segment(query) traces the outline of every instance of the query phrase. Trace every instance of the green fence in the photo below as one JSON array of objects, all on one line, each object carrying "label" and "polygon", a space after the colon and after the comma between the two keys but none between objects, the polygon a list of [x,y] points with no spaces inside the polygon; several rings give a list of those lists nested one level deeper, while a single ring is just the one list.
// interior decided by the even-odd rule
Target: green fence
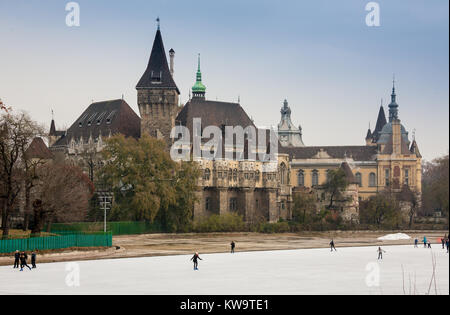
[{"label": "green fence", "polygon": [[[160,233],[164,231],[160,225],[155,223],[153,224],[146,222],[107,222],[107,231],[115,235],[132,235],[141,234]],[[70,223],[52,224],[51,229],[51,233],[84,232],[99,232],[104,230],[104,224],[100,222],[92,223],[86,222],[81,223]]]},{"label": "green fence", "polygon": [[71,234],[54,236],[20,239],[0,240],[0,253],[12,253],[16,251],[50,250],[70,248],[75,247],[112,247],[112,233],[92,234],[86,234],[80,233],[78,234]]}]

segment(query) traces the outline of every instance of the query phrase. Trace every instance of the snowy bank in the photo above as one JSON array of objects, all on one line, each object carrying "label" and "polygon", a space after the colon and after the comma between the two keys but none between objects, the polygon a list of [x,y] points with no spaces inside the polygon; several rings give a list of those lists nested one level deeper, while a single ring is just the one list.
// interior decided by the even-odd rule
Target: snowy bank
[{"label": "snowy bank", "polygon": [[383,241],[390,241],[405,240],[409,240],[412,238],[406,234],[402,233],[398,233],[396,234],[389,234],[382,237],[379,237],[378,240]]}]

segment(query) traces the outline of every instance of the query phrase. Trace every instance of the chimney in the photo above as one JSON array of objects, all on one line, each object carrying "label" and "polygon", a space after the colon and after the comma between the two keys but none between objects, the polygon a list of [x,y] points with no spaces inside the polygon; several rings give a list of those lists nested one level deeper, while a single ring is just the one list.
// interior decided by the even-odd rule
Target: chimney
[{"label": "chimney", "polygon": [[173,78],[174,74],[174,60],[175,52],[172,48],[169,52],[170,58],[170,72]]}]

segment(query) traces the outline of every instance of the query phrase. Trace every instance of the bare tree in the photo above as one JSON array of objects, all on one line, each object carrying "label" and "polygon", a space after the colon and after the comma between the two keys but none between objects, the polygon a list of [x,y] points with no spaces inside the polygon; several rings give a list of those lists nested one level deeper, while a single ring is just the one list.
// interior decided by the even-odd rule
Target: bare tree
[{"label": "bare tree", "polygon": [[13,114],[9,112],[1,115],[0,120],[0,187],[1,187],[0,196],[4,204],[2,214],[2,224],[3,236],[6,237],[9,235],[10,221],[11,214],[18,200],[19,195],[23,188],[23,183],[27,175],[23,168],[24,153],[33,139],[40,134],[41,129],[37,123],[31,120],[26,113]]},{"label": "bare tree", "polygon": [[35,232],[41,232],[44,223],[48,223],[49,230],[52,222],[71,222],[84,220],[87,214],[90,199],[94,191],[94,186],[87,176],[79,167],[60,163],[47,163],[39,168],[38,172],[39,180],[39,184],[35,187],[33,196],[35,201],[39,200],[42,203],[38,203],[34,206],[35,224]]}]

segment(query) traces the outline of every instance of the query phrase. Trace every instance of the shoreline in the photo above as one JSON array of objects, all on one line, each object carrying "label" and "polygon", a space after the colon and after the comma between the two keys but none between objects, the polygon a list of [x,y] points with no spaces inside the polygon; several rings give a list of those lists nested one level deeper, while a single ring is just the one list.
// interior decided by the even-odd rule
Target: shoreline
[{"label": "shoreline", "polygon": [[[97,249],[90,248],[74,250],[60,250],[56,252],[49,252],[38,256],[37,264],[43,264],[61,262],[84,261],[131,258],[189,255],[196,251],[205,254],[229,253],[231,240],[237,243],[236,252],[256,252],[290,250],[315,249],[329,248],[329,241],[334,238],[337,248],[380,246],[413,245],[415,236],[421,240],[425,234],[435,246],[440,246],[437,240],[449,231],[422,231],[412,230],[410,231],[346,231],[310,232],[275,234],[245,233],[169,234],[152,234],[117,236],[113,237],[113,248]],[[410,236],[411,240],[380,241],[376,238],[389,234],[404,233]],[[0,266],[13,266],[13,257],[9,256],[0,256]],[[120,249],[116,249],[117,245]]]}]

